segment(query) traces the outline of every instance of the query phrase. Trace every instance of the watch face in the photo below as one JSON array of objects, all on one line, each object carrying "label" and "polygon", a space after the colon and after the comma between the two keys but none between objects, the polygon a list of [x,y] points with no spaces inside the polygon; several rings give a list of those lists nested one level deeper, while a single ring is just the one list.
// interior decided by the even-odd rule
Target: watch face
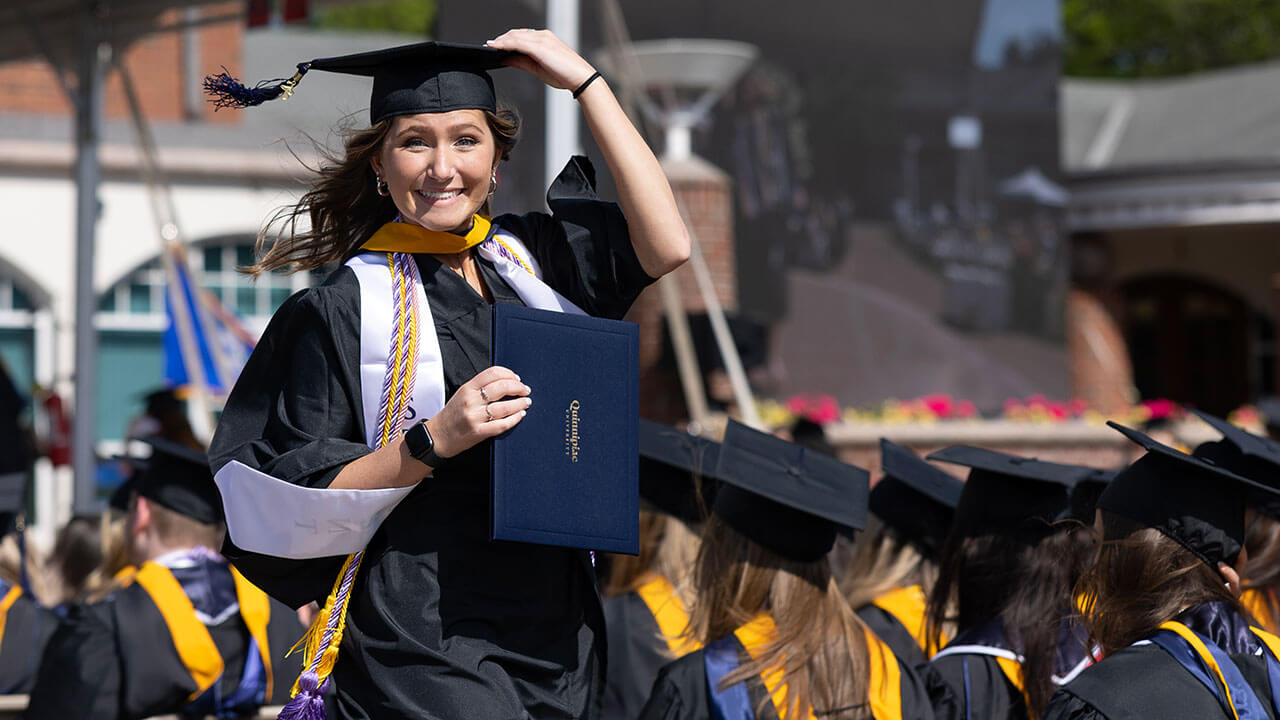
[{"label": "watch face", "polygon": [[415,458],[420,459],[433,450],[433,443],[429,433],[426,428],[424,423],[417,423],[405,433],[405,440],[409,447],[410,454]]}]

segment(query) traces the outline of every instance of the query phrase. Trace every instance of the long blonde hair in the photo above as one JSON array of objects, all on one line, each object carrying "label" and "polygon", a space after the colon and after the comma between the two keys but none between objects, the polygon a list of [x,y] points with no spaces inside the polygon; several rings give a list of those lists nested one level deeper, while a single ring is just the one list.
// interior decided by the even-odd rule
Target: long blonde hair
[{"label": "long blonde hair", "polygon": [[869,604],[886,593],[897,588],[919,585],[927,594],[937,579],[938,571],[936,563],[921,553],[912,543],[902,540],[899,535],[872,517],[867,530],[855,541],[852,556],[840,578],[840,587],[852,608],[857,609]]},{"label": "long blonde hair", "polygon": [[776,637],[760,649],[757,655],[724,677],[725,687],[780,668],[786,691],[782,714],[788,718],[801,718],[814,711],[831,718],[869,717],[868,695],[869,659],[865,631],[839,590],[825,558],[810,562],[791,561],[744,537],[714,515],[706,523],[695,567],[696,599],[692,608],[688,635],[706,644],[719,640],[763,613],[769,613],[777,630]]},{"label": "long blonde hair", "polygon": [[700,542],[698,533],[684,520],[658,511],[641,509],[640,514],[640,554],[636,556],[612,555],[608,574],[603,593],[607,598],[621,595],[635,590],[654,574],[667,579],[673,586],[686,607],[690,606],[694,598],[693,585],[693,570]]}]

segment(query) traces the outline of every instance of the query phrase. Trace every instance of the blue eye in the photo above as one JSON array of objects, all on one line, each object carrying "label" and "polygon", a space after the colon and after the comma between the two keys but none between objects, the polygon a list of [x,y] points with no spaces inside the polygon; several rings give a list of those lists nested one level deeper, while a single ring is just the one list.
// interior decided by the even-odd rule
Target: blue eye
[{"label": "blue eye", "polygon": [[410,138],[404,141],[404,147],[425,147],[426,143],[420,138]]},{"label": "blue eye", "polygon": [[470,137],[462,137],[457,140],[456,143],[457,144],[464,147],[472,147],[478,145],[479,141],[474,138]]}]

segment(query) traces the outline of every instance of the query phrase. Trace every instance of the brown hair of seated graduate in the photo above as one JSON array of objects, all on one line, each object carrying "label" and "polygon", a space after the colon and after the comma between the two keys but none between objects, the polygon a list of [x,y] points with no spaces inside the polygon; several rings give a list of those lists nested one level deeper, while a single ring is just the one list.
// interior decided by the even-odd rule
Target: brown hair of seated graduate
[{"label": "brown hair of seated graduate", "polygon": [[647,581],[651,573],[661,576],[670,582],[687,609],[693,603],[692,576],[699,546],[699,537],[696,531],[681,519],[659,512],[641,509],[640,514],[640,553],[636,556],[610,554],[609,573],[602,593],[608,598],[634,591]]},{"label": "brown hair of seated graduate", "polygon": [[1031,717],[1043,716],[1055,687],[1053,682],[1061,624],[1051,621],[1074,612],[1073,588],[1092,560],[1096,541],[1091,529],[1072,519],[1051,525],[994,531],[980,526],[970,527],[960,524],[953,528],[942,549],[937,582],[929,596],[927,633],[930,643],[937,645],[943,628],[954,626],[958,633],[1000,617],[1007,637],[1018,638],[1023,661],[1021,668]]},{"label": "brown hair of seated graduate", "polygon": [[825,557],[808,562],[785,559],[733,530],[715,514],[706,523],[694,573],[696,597],[690,616],[690,635],[706,644],[729,635],[764,612],[771,615],[777,630],[776,638],[761,649],[757,657],[745,662],[723,679],[724,687],[781,667],[786,688],[784,716],[805,717],[811,711],[836,719],[867,716],[869,661],[864,629],[838,588]]},{"label": "brown hair of seated graduate", "polygon": [[1268,631],[1275,632],[1280,619],[1280,600],[1277,596],[1280,592],[1280,520],[1266,514],[1249,510],[1246,514],[1246,533],[1244,545],[1247,561],[1242,578],[1242,586],[1246,591],[1253,590],[1259,593],[1264,609],[1268,616],[1255,618]]},{"label": "brown hair of seated graduate", "polygon": [[936,581],[938,572],[937,564],[923,555],[912,543],[905,541],[894,531],[873,518],[865,532],[861,533],[854,543],[852,555],[840,578],[840,585],[851,606],[856,609],[865,606],[886,593],[897,588],[920,585],[927,594]]},{"label": "brown hair of seated graduate", "polygon": [[[296,205],[281,208],[268,221],[258,235],[256,251],[261,258],[258,263],[241,270],[253,275],[275,270],[306,271],[345,261],[382,226],[396,218],[397,210],[392,198],[378,194],[371,161],[380,151],[395,118],[386,118],[368,128],[344,131],[344,150],[340,156],[332,153],[316,140],[312,144],[324,160],[314,171],[317,178]],[[483,112],[493,134],[498,155],[505,161],[517,143],[521,120],[514,109],[500,106],[496,113]],[[483,215],[491,214],[487,199],[479,211]]]},{"label": "brown hair of seated graduate", "polygon": [[1155,632],[1162,623],[1173,619],[1185,609],[1204,602],[1217,601],[1225,602],[1243,615],[1249,615],[1224,584],[1220,574],[1177,542],[1158,531],[1113,513],[1103,511],[1104,536],[1095,565],[1084,574],[1077,587],[1078,594],[1085,598],[1084,619],[1092,640],[1107,654],[1119,651]]}]

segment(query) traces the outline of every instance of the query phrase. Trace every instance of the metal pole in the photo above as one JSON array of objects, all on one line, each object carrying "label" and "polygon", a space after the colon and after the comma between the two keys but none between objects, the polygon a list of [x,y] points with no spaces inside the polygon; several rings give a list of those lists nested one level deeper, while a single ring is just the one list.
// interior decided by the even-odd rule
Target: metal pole
[{"label": "metal pole", "polygon": [[78,95],[80,99],[76,109],[76,143],[77,153],[75,166],[76,196],[75,341],[75,401],[72,439],[73,443],[74,505],[75,512],[91,512],[97,509],[95,440],[96,436],[97,340],[93,320],[95,308],[94,277],[95,235],[99,209],[98,189],[100,178],[98,147],[101,123],[103,78],[105,65],[102,55],[110,49],[99,41],[97,3],[90,3],[82,11]]},{"label": "metal pole", "polygon": [[[579,137],[580,112],[569,91],[548,87],[544,90],[545,104],[545,186],[549,187],[570,156],[581,152]],[[579,49],[579,0],[547,0],[546,26],[571,48]]]}]

